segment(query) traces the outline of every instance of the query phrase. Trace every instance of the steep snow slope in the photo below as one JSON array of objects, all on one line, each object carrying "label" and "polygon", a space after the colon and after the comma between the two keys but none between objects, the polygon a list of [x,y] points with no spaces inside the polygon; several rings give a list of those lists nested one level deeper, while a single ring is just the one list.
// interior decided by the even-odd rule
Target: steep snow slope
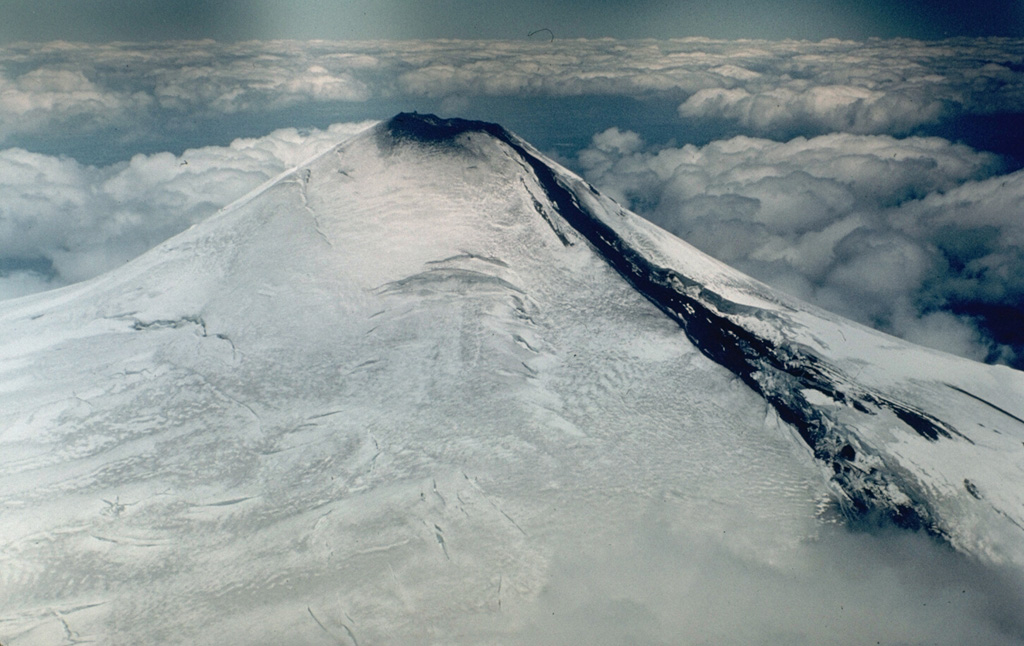
[{"label": "steep snow slope", "polygon": [[511,137],[498,133],[528,161],[561,215],[629,282],[684,328],[695,345],[764,396],[783,420],[792,425],[815,454],[832,472],[831,479],[843,505],[851,516],[880,516],[902,527],[926,530],[959,548],[995,560],[1024,565],[1024,488],[1020,487],[1024,466],[1024,374],[1004,367],[992,368],[912,346],[778,294],[766,286],[720,264],[618,206],[563,169],[559,172]]},{"label": "steep snow slope", "polygon": [[1024,568],[1024,381],[1020,375],[916,348],[780,296],[620,208],[507,132],[490,124],[402,115],[338,146],[118,270],[88,283],[3,304],[0,315],[0,639],[6,646],[92,640],[109,644],[504,643],[537,622],[539,598],[565,575],[559,564],[628,560],[647,541],[705,541],[757,568],[784,567],[835,518],[830,499],[856,518],[877,515],[929,533],[980,559]]}]

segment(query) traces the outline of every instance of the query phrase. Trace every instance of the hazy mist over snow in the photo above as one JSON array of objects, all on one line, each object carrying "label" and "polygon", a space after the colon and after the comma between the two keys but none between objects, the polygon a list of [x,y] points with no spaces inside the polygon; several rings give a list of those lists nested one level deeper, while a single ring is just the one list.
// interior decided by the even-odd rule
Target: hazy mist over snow
[{"label": "hazy mist over snow", "polygon": [[299,42],[295,41],[11,44],[0,49],[0,213],[0,297],[11,297],[80,280],[108,270],[191,224],[358,126],[329,125],[385,118],[402,109],[499,121],[577,170],[628,206],[714,255],[798,296],[905,338],[974,358],[1024,366],[1024,250],[1022,240],[1024,133],[1024,41],[1002,38],[843,41],[563,40],[544,34],[524,41]]},{"label": "hazy mist over snow", "polygon": [[569,646],[582,643],[598,645],[705,646],[855,646],[866,643],[925,644],[1007,646],[1020,643],[1019,592],[1020,580],[959,560],[921,536],[899,534],[888,531],[866,536],[830,526],[800,551],[798,560],[783,558],[767,564],[758,563],[720,537],[710,537],[695,530],[674,535],[655,520],[630,528],[629,550],[598,554],[596,564],[591,555],[559,554],[552,584],[531,609],[532,627],[511,644]]}]

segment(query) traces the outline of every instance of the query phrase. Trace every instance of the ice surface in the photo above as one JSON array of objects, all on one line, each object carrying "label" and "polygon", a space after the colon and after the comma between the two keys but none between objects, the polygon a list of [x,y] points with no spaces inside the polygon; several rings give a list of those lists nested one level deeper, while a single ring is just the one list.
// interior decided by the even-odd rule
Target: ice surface
[{"label": "ice surface", "polygon": [[[859,481],[850,474],[874,471],[878,511],[895,501],[927,511],[926,530],[981,564],[1024,568],[1024,409],[1022,375],[923,350],[782,297],[632,215],[498,126],[406,114],[352,138],[125,266],[88,283],[2,304],[0,316],[0,643],[18,644],[331,644],[570,643],[796,643],[832,636],[831,643],[861,643],[866,634],[911,642],[927,624],[935,642],[965,635],[949,618],[991,612],[936,583],[925,591],[891,579],[890,565],[838,530]],[[862,609],[812,625],[781,606],[827,604],[832,580],[806,574],[805,562],[841,581]],[[743,365],[727,363],[687,321],[697,311],[734,330]],[[695,309],[672,314],[640,273],[625,281],[594,232]],[[913,599],[915,623],[864,632],[865,613],[899,597]],[[849,446],[815,446],[785,415],[784,394]],[[927,438],[885,401],[921,412],[956,431],[948,437]],[[816,546],[832,541],[876,567],[868,582]],[[1013,643],[1020,625],[1002,617],[985,637],[989,643]],[[925,611],[929,599],[960,603],[953,615]],[[907,554],[935,549],[931,539],[904,549]],[[730,633],[726,617],[748,617]]]}]

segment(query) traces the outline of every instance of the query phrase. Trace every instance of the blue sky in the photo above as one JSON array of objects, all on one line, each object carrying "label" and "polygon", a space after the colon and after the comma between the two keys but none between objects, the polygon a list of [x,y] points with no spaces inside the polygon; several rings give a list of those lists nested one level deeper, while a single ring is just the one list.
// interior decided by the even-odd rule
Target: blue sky
[{"label": "blue sky", "polygon": [[899,37],[934,39],[955,36],[1024,36],[1024,4],[1017,0],[906,0],[899,2],[884,0],[775,0],[753,3],[742,0],[597,0],[590,2],[538,0],[507,0],[503,2],[449,0],[4,0],[0,42],[62,40],[101,42],[116,40],[150,40],[209,38],[226,41],[281,38],[308,39],[523,38],[532,31],[546,28],[559,38],[665,38],[684,37],[796,39]]}]

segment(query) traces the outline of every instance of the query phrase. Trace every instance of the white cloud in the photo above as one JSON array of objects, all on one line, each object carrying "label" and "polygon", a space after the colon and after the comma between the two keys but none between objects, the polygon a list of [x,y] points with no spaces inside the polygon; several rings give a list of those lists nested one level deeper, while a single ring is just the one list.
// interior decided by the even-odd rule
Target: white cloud
[{"label": "white cloud", "polygon": [[228,147],[210,147],[188,150],[179,156],[167,153],[134,156],[130,161],[102,168],[85,166],[72,159],[55,157],[14,149],[0,150],[0,297],[12,297],[89,278],[117,266],[197,222],[272,177],[368,126],[370,123],[337,124],[325,130],[302,132],[292,129],[278,130],[262,138],[236,140]]},{"label": "white cloud", "polygon": [[893,330],[902,337],[917,344],[932,348],[939,349],[979,361],[986,360],[988,349],[975,324],[965,318],[956,316],[948,312],[938,311],[918,316],[913,313],[901,312],[893,322]]},{"label": "white cloud", "polygon": [[153,99],[144,92],[122,92],[103,87],[88,79],[82,71],[46,67],[33,70],[12,78],[0,75],[0,141],[13,132],[39,130],[54,122],[64,122],[79,119],[82,126],[109,124],[133,112],[147,110]]},{"label": "white cloud", "polygon": [[773,87],[752,93],[743,88],[727,89],[701,89],[679,106],[680,117],[731,120],[752,131],[765,133],[790,132],[905,133],[918,126],[938,121],[944,110],[943,102],[913,92],[876,90],[850,85],[813,85],[807,82],[788,81],[786,85]]},{"label": "white cloud", "polygon": [[1010,573],[985,570],[932,543],[926,536],[885,532],[875,535],[852,532],[836,526],[823,526],[816,539],[768,552],[775,538],[766,526],[762,542],[732,548],[729,535],[711,536],[706,527],[676,527],[664,509],[628,528],[623,550],[588,550],[585,558],[569,553],[555,555],[549,582],[536,601],[524,610],[530,627],[517,631],[510,644],[698,646],[711,644],[730,646],[901,644],[987,644],[1008,646],[1018,643],[1023,627],[1015,604],[1021,582]]},{"label": "white cloud", "polygon": [[997,239],[993,243],[1002,246],[1024,247],[1024,174],[1019,171],[1009,175],[1001,175],[963,184],[951,190],[932,193],[917,201],[903,205],[897,213],[899,227],[917,236],[945,227],[959,227],[977,230],[990,230]]},{"label": "white cloud", "polygon": [[284,58],[277,56],[252,56],[228,62],[209,60],[179,68],[169,68],[162,65],[153,69],[149,76],[155,81],[151,90],[159,107],[170,110],[222,114],[277,109],[305,102],[330,101],[363,101],[371,97],[367,85],[345,70],[329,70],[321,65],[308,64],[304,57]]},{"label": "white cloud", "polygon": [[732,53],[736,62],[758,71],[758,76],[733,74],[736,84],[702,87],[681,104],[678,111],[683,118],[734,123],[749,133],[786,138],[794,136],[833,132],[905,134],[919,127],[961,114],[984,114],[1022,111],[1024,96],[1024,72],[1020,68],[1024,43],[1003,39],[979,39],[934,42],[873,40],[862,44],[838,41],[763,43],[749,51],[737,47]]},{"label": "white cloud", "polygon": [[1024,290],[1024,171],[1001,176],[998,158],[939,138],[872,136],[837,134],[779,142],[742,136],[702,146],[650,149],[633,133],[613,129],[595,136],[591,146],[578,157],[589,181],[657,223],[717,257],[765,281],[836,312],[922,344],[974,358],[1016,362],[1021,343],[996,328],[998,322],[984,317],[1020,311]]},{"label": "white cloud", "polygon": [[683,95],[678,114],[685,119],[728,122],[753,134],[787,136],[835,131],[896,134],[961,113],[1019,112],[1024,110],[1024,42],[996,38],[927,43],[913,41],[823,42],[720,41],[692,38],[658,41],[574,40],[535,41],[269,42],[217,43],[210,41],[143,44],[77,44],[11,45],[0,49],[0,137],[73,123],[82,127],[124,119],[141,124],[161,111],[186,112],[193,116],[267,110],[326,101],[360,102],[374,98],[548,95]]}]

